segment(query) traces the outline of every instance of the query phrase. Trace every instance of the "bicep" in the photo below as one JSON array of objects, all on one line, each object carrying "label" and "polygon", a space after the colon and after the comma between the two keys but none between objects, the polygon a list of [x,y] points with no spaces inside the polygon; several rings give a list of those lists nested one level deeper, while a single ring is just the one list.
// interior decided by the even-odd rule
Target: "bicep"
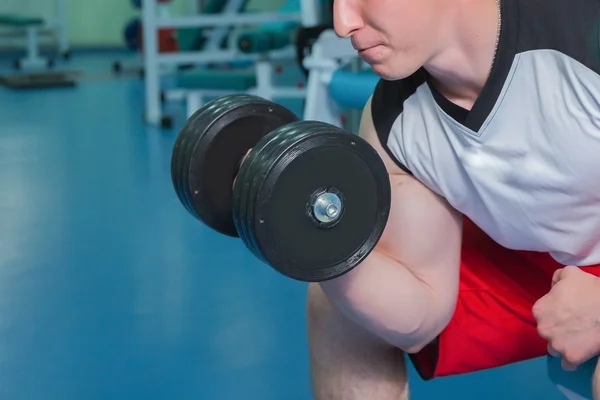
[{"label": "bicep", "polygon": [[386,228],[375,250],[393,259],[409,270],[416,278],[425,283],[438,294],[444,297],[450,297],[455,295],[458,285],[462,232],[462,220],[460,215],[440,197],[424,186],[414,178],[406,175],[389,175],[392,190],[390,214]]},{"label": "bicep", "polygon": [[448,299],[456,297],[458,286],[462,232],[462,216],[441,197],[428,188],[414,177],[405,173],[390,157],[380,143],[371,117],[369,100],[364,110],[359,135],[372,145],[378,152],[388,169],[392,193],[390,215],[384,232],[375,250],[393,259],[409,270],[416,278],[425,283],[440,296]]},{"label": "bicep", "polygon": [[383,148],[373,126],[368,102],[361,121],[360,136],[372,145],[381,157],[388,170],[391,187],[391,201],[390,214],[382,236],[375,248],[358,267],[339,277],[320,284],[328,297],[350,318],[390,343],[408,352],[417,351],[436,337],[451,319],[458,295],[458,287],[461,241],[461,217],[445,201],[412,176],[405,173],[394,162]]}]

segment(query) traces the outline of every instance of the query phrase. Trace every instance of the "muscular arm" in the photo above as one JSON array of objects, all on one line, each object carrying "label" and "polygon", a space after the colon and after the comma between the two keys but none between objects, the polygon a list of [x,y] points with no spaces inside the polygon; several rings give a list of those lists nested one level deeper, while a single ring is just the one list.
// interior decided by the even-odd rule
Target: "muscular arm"
[{"label": "muscular arm", "polygon": [[457,297],[459,273],[461,238],[461,217],[442,198],[436,195],[413,177],[405,173],[392,161],[379,142],[372,120],[369,100],[363,113],[360,129],[360,136],[367,140],[378,152],[389,172],[392,191],[392,202],[389,221],[381,239],[372,253],[356,268],[344,276],[320,284],[333,303],[337,305],[347,317],[357,322],[383,339],[409,353],[417,351],[436,337],[445,327],[453,314]]}]

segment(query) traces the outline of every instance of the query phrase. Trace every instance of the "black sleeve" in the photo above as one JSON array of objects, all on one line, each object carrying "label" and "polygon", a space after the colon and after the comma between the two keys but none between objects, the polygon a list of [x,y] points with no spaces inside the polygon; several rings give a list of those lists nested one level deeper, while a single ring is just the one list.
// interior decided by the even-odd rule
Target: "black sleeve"
[{"label": "black sleeve", "polygon": [[374,126],[381,144],[384,149],[395,163],[403,170],[407,173],[412,175],[411,171],[396,158],[392,153],[387,144],[394,123],[403,111],[403,106],[405,101],[416,92],[418,86],[424,82],[424,75],[419,73],[405,79],[393,81],[388,81],[381,79],[376,86],[372,97],[371,110]]},{"label": "black sleeve", "polygon": [[552,49],[560,52],[578,61],[600,75],[600,0],[510,0],[508,6],[512,2],[518,1],[519,13],[519,36],[518,41],[519,45],[518,52],[524,52],[529,50]]}]

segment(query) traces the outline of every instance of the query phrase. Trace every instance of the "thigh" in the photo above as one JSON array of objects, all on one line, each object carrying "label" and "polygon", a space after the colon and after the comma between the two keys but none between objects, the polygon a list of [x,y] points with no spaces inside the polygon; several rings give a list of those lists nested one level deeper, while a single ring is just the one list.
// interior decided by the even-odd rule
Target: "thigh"
[{"label": "thigh", "polygon": [[[542,356],[547,354],[547,342],[538,335],[536,323],[532,313],[533,304],[550,290],[553,272],[562,266],[545,253],[513,251],[499,245],[468,220],[465,220],[461,265],[459,299],[451,322],[435,341],[418,353],[409,356],[423,379],[467,373],[501,366]],[[587,268],[591,273],[600,274],[600,268]]]}]

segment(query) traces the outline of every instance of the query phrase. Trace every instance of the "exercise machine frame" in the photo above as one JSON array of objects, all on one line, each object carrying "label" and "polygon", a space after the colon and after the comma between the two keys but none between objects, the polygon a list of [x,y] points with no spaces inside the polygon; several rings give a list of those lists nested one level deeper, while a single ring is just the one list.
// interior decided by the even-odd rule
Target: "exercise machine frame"
[{"label": "exercise machine frame", "polygon": [[[302,0],[300,13],[287,13],[267,12],[223,14],[206,16],[200,15],[195,15],[180,17],[162,17],[157,14],[158,6],[156,0],[142,0],[143,41],[144,45],[143,59],[145,84],[145,106],[144,115],[146,123],[153,125],[161,125],[164,121],[162,113],[161,100],[160,74],[163,67],[172,67],[180,65],[204,65],[215,62],[246,61],[257,62],[257,81],[262,85],[259,91],[268,97],[269,93],[273,93],[274,88],[270,81],[264,81],[265,74],[271,73],[269,62],[279,59],[293,59],[295,54],[291,46],[264,54],[245,54],[237,50],[236,46],[232,45],[226,50],[218,50],[162,54],[158,52],[157,30],[163,28],[216,28],[224,26],[238,28],[249,27],[272,22],[299,22],[306,26],[315,26],[319,23],[318,0]],[[285,88],[278,88],[280,94],[304,95],[304,90],[289,90]],[[197,98],[191,99],[192,103],[197,100],[201,102],[201,98],[192,92],[189,96]],[[205,95],[210,91],[206,91],[201,94]]]}]

